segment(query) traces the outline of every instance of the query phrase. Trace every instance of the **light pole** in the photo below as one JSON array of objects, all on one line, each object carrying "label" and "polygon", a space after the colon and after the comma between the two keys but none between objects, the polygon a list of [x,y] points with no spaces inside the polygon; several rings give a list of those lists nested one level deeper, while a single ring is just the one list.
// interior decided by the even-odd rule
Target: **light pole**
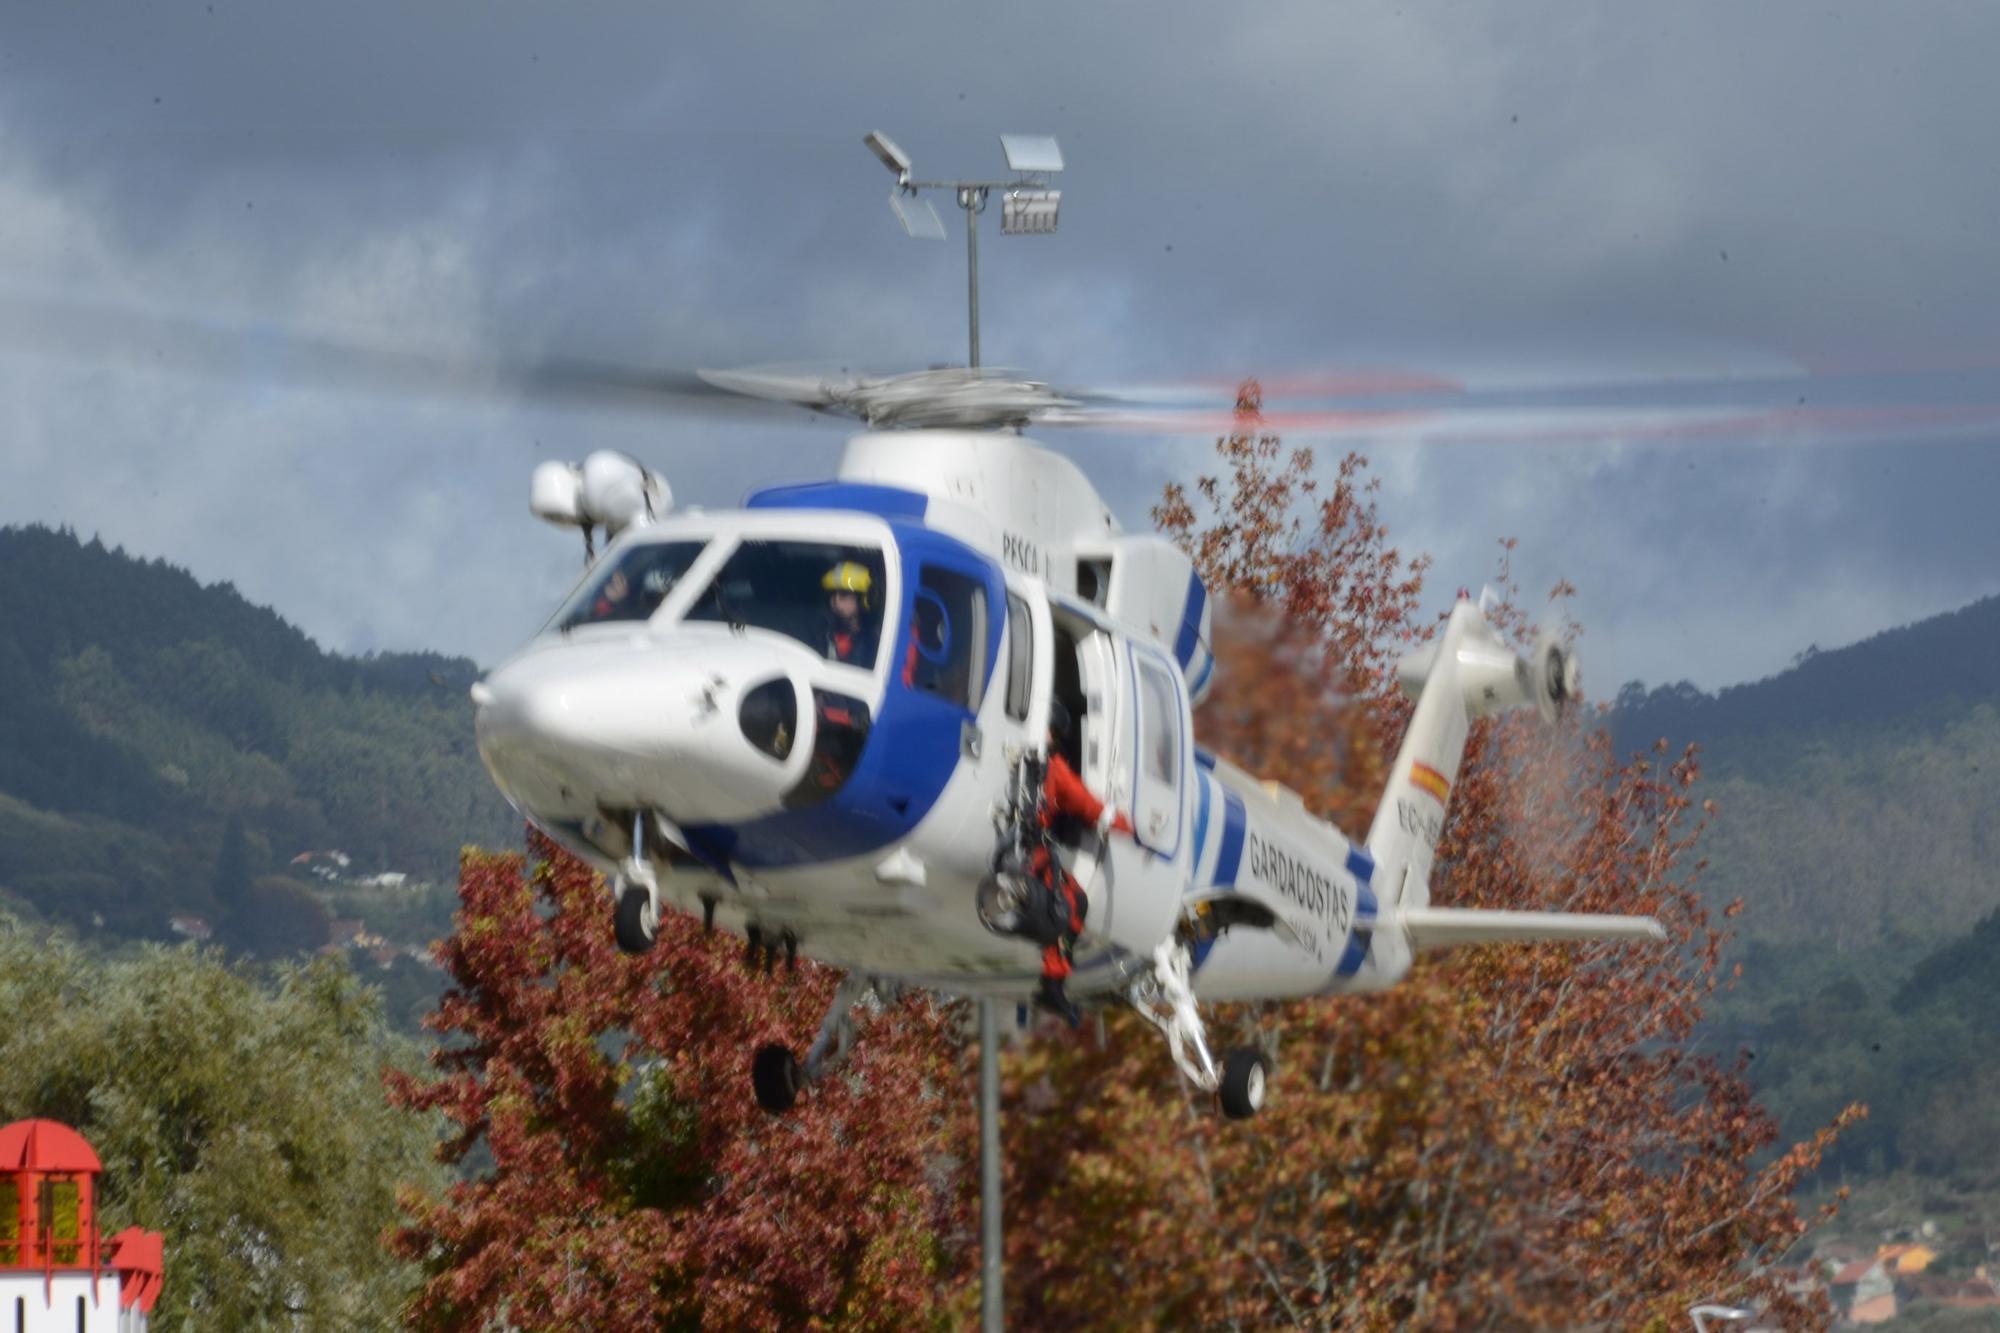
[{"label": "light pole", "polygon": [[[919,193],[926,189],[951,190],[966,218],[969,367],[980,367],[977,220],[993,190],[1003,191],[1003,234],[1054,234],[1057,222],[1061,192],[1049,187],[1047,178],[1064,169],[1060,150],[1053,136],[1000,135],[1009,170],[1017,173],[1013,181],[921,181],[913,179],[911,158],[879,130],[866,136],[864,142],[898,179],[888,204],[912,239],[944,240],[946,232],[934,206]],[[1003,1325],[1002,1223],[999,1126],[998,1023],[994,999],[978,1000],[980,1055],[979,1098],[981,1209],[981,1322],[983,1333],[999,1333]]]},{"label": "light pole", "polygon": [[1000,135],[1004,155],[1015,178],[1008,181],[949,180],[926,181],[913,179],[911,158],[880,131],[870,133],[863,141],[898,179],[888,202],[908,235],[915,239],[943,240],[946,232],[934,206],[919,193],[925,190],[950,190],[966,217],[969,366],[980,367],[977,219],[987,206],[990,192],[1001,191],[1003,201],[1002,234],[1053,234],[1057,226],[1061,192],[1049,186],[1049,178],[1064,169],[1058,142],[1052,136]]}]

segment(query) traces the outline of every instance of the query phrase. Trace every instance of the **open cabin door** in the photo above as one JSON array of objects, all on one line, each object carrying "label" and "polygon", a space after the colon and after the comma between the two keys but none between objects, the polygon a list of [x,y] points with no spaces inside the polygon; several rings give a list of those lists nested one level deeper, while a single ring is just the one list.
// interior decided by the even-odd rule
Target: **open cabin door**
[{"label": "open cabin door", "polygon": [[1088,787],[1106,801],[1122,805],[1124,794],[1120,780],[1123,770],[1122,758],[1130,752],[1131,713],[1124,697],[1116,644],[1110,634],[1092,630],[1077,643],[1077,661],[1084,706],[1079,730],[1082,750],[1079,774]]},{"label": "open cabin door", "polygon": [[[1059,641],[1074,629],[1075,688],[1084,706],[1080,729],[1080,777],[1102,800],[1132,817],[1136,838],[1086,839],[1072,868],[1091,898],[1087,932],[1132,954],[1147,955],[1171,931],[1184,891],[1191,837],[1186,835],[1183,796],[1193,755],[1186,699],[1168,660],[1157,650],[1058,614]],[[1055,672],[1059,693],[1065,675],[1060,641]]]}]

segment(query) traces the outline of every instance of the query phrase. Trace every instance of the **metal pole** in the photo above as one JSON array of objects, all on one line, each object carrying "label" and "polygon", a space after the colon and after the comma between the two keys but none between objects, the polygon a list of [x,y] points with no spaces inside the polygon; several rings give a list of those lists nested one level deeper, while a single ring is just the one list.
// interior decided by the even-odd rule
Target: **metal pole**
[{"label": "metal pole", "polygon": [[970,350],[969,364],[973,369],[980,366],[977,248],[977,218],[985,191],[980,188],[961,188],[959,195],[960,203],[965,213],[967,242],[969,338]]},{"label": "metal pole", "polygon": [[980,1068],[981,1248],[982,1333],[1000,1333],[1003,1327],[1002,1273],[1002,1224],[999,1126],[998,1027],[994,1000],[982,997],[979,1003]]}]

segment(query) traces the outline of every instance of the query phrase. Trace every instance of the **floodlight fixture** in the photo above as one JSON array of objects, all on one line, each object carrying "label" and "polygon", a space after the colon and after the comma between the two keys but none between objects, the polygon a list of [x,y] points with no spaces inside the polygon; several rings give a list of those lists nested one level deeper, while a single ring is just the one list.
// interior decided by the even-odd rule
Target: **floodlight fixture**
[{"label": "floodlight fixture", "polygon": [[1062,155],[1054,136],[1002,134],[1000,138],[1009,169],[1016,172],[1031,174],[1059,173],[1064,169]]},{"label": "floodlight fixture", "polygon": [[922,195],[929,190],[952,190],[965,217],[967,258],[968,366],[980,367],[978,275],[978,215],[985,210],[992,192],[1002,193],[1002,232],[1006,235],[1052,235],[1057,228],[1061,192],[1050,187],[1048,177],[1063,170],[1063,157],[1053,135],[999,135],[1008,166],[1016,174],[1013,181],[973,180],[914,180],[910,155],[878,130],[864,136],[865,145],[896,176],[897,184],[888,201],[906,235],[913,239],[942,240],[946,232],[934,206]]},{"label": "floodlight fixture", "polygon": [[937,210],[929,200],[913,193],[908,193],[900,186],[889,195],[889,204],[908,236],[914,239],[942,241],[946,239],[946,231]]},{"label": "floodlight fixture", "polygon": [[864,142],[885,166],[898,176],[899,185],[906,185],[909,181],[912,165],[909,155],[879,130],[865,136]]},{"label": "floodlight fixture", "polygon": [[1002,235],[1047,235],[1056,233],[1061,192],[1053,189],[1019,188],[1006,191],[1003,196]]}]

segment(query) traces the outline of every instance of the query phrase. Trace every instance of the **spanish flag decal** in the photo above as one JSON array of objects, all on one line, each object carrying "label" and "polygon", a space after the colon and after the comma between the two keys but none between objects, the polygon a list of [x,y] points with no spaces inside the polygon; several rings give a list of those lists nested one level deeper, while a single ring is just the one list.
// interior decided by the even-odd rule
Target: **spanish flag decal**
[{"label": "spanish flag decal", "polygon": [[1413,783],[1434,797],[1441,805],[1446,803],[1449,791],[1449,782],[1438,770],[1419,761],[1413,761],[1410,777]]}]

